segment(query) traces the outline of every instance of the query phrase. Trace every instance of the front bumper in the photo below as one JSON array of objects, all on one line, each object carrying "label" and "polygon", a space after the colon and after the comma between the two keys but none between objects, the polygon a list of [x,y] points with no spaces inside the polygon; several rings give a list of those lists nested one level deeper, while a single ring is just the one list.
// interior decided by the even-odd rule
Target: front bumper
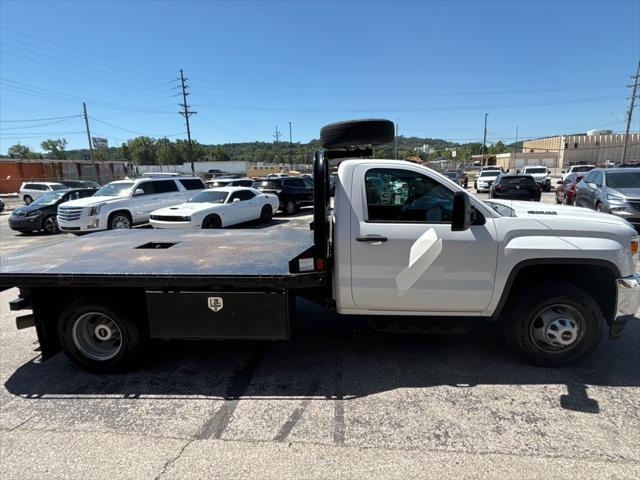
[{"label": "front bumper", "polygon": [[610,338],[616,338],[622,335],[625,324],[631,318],[635,318],[640,308],[640,274],[637,273],[632,275],[616,279],[617,293],[616,315],[610,326]]},{"label": "front bumper", "polygon": [[9,217],[8,222],[11,229],[15,231],[22,232],[28,232],[41,229],[42,216],[39,215],[34,217]]},{"label": "front bumper", "polygon": [[58,215],[58,227],[63,232],[89,232],[102,230],[106,230],[106,222],[97,217],[83,217],[77,220],[69,221],[62,221]]}]

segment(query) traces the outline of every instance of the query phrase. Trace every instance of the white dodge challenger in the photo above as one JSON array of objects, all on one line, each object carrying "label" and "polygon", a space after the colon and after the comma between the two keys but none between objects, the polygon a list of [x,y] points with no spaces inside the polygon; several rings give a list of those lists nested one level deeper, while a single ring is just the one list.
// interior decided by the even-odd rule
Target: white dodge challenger
[{"label": "white dodge challenger", "polygon": [[252,188],[244,187],[222,187],[201,191],[185,203],[152,211],[150,215],[150,223],[155,228],[223,228],[233,225],[256,220],[267,222],[271,220],[274,211],[278,210],[279,202],[278,196],[271,194],[264,194]]}]

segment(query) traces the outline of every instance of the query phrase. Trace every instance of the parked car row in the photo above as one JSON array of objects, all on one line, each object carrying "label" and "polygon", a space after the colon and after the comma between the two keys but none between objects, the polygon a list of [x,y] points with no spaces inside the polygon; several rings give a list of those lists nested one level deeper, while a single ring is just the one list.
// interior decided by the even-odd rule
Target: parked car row
[{"label": "parked car row", "polygon": [[[254,220],[269,221],[274,213],[279,209],[290,216],[302,207],[313,205],[313,183],[311,175],[295,177],[282,174],[273,174],[257,181],[249,178],[223,177],[205,183],[198,177],[180,176],[166,173],[145,175],[141,178],[114,181],[100,188],[95,182],[69,181],[69,185],[53,182],[25,182],[19,192],[26,205],[15,209],[9,220],[10,228],[20,232],[44,231],[51,233],[59,231],[79,234],[110,229],[127,229],[136,225],[148,223],[157,228],[191,227],[196,228],[219,228]],[[72,184],[91,188],[69,188]]]}]

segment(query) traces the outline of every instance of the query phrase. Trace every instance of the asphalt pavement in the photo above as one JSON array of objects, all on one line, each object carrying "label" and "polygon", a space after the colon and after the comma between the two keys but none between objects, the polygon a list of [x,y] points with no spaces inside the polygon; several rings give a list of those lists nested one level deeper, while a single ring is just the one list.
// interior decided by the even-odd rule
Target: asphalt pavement
[{"label": "asphalt pavement", "polygon": [[[291,342],[159,342],[153,345],[151,358],[143,367],[131,373],[108,376],[86,374],[60,354],[41,364],[34,330],[15,330],[15,313],[8,310],[7,302],[18,293],[15,289],[0,293],[0,477],[8,479],[64,478],[120,479],[145,478],[292,478],[640,478],[640,321],[628,325],[624,337],[614,342],[603,339],[594,355],[578,366],[561,369],[532,368],[506,347],[497,331],[478,327],[472,334],[455,336],[405,336],[374,333],[362,319],[331,315],[306,302],[298,302],[296,331]],[[20,235],[7,229],[7,213],[0,215],[0,256],[20,248],[62,241],[70,235]],[[277,216],[273,228],[308,228],[308,210],[291,219]]]}]

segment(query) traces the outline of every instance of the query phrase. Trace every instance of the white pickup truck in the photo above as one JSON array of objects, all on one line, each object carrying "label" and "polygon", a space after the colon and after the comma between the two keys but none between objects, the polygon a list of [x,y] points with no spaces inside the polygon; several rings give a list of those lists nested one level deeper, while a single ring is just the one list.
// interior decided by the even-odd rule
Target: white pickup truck
[{"label": "white pickup truck", "polygon": [[[399,332],[459,332],[478,321],[499,322],[509,344],[535,364],[560,367],[583,359],[595,349],[606,325],[611,339],[621,335],[626,320],[637,313],[640,303],[640,277],[635,273],[638,256],[638,234],[628,223],[603,215],[566,218],[554,214],[520,215],[512,209],[504,216],[444,176],[422,166],[402,161],[369,159],[373,146],[393,141],[394,123],[383,120],[360,120],[327,125],[320,133],[324,151],[316,153],[314,183],[314,220],[311,229],[210,230],[190,232],[160,230],[112,231],[75,239],[35,251],[5,257],[0,267],[0,287],[20,287],[20,296],[10,303],[13,310],[32,309],[33,313],[17,317],[18,329],[35,325],[44,360],[62,348],[73,361],[89,371],[112,372],[127,368],[145,356],[147,342],[152,338],[283,340],[289,338],[295,315],[295,297],[305,298],[345,315],[368,316],[374,329]],[[328,162],[342,159],[335,184],[335,208],[330,211]]]}]

